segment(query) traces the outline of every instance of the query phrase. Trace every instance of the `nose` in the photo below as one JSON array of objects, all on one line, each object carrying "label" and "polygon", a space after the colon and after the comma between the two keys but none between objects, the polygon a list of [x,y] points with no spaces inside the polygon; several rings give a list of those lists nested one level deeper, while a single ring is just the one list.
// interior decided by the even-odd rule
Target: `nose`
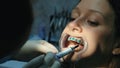
[{"label": "nose", "polygon": [[81,33],[82,32],[82,28],[80,24],[74,21],[69,24],[70,28],[73,33],[76,32],[74,33],[78,32],[76,33]]}]

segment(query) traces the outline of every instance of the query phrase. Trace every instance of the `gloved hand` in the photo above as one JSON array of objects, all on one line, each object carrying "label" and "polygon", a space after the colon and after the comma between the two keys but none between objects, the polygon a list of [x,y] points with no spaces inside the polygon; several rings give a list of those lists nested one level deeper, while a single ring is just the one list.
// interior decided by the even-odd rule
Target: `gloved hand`
[{"label": "gloved hand", "polygon": [[44,53],[45,54],[48,52],[57,53],[58,51],[56,47],[50,43],[44,40],[28,40],[23,46],[19,52],[20,53],[17,53],[14,57],[14,59],[24,61],[29,61],[35,57],[36,57]]},{"label": "gloved hand", "polygon": [[60,62],[59,61],[55,59],[55,54],[54,54],[50,52],[49,51],[46,55],[42,55],[35,58],[28,62],[23,68],[60,68],[61,66]]}]

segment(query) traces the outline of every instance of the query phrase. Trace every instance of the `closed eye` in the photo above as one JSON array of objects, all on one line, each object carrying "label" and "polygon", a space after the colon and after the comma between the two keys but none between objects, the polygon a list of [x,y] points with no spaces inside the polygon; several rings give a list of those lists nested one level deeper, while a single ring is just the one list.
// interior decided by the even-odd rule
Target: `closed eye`
[{"label": "closed eye", "polygon": [[87,23],[91,26],[95,27],[99,25],[99,23],[95,21],[92,21],[88,20]]}]

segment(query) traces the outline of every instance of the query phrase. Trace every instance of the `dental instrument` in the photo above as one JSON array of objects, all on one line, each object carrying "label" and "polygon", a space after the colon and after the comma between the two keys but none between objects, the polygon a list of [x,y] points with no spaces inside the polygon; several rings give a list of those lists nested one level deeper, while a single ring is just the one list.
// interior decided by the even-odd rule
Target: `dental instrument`
[{"label": "dental instrument", "polygon": [[56,59],[59,59],[65,56],[66,55],[71,53],[74,52],[75,48],[76,48],[80,45],[76,45],[78,46],[71,47],[67,49],[64,51],[60,52],[56,54]]}]

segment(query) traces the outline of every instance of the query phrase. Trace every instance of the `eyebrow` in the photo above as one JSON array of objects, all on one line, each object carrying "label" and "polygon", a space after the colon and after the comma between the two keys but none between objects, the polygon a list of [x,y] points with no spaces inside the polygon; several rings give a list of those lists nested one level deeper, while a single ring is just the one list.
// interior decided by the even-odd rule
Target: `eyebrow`
[{"label": "eyebrow", "polygon": [[[104,21],[106,18],[106,16],[101,12],[96,10],[90,9],[88,9],[88,12],[93,12],[99,14],[103,17]],[[74,10],[77,11],[81,12],[81,8],[80,10],[79,7],[75,7]]]},{"label": "eyebrow", "polygon": [[[98,13],[104,17],[105,19],[105,15],[101,12],[96,10],[90,9],[87,11]],[[79,7],[76,7],[72,10],[79,11],[80,11]]]},{"label": "eyebrow", "polygon": [[94,12],[99,14],[102,15],[102,16],[105,20],[106,16],[101,12],[96,10],[89,9],[90,12]]}]

